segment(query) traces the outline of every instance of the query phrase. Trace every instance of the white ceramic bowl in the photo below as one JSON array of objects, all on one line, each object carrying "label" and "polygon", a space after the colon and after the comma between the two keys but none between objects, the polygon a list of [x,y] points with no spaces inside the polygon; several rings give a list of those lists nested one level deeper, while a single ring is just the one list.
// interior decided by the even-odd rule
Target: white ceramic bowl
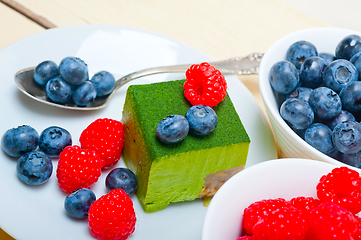
[{"label": "white ceramic bowl", "polygon": [[214,196],[207,210],[203,226],[202,235],[202,240],[236,240],[240,235],[242,230],[241,228],[243,216],[243,210],[252,203],[258,200],[282,197],[289,201],[292,197],[303,196],[311,196],[316,197],[316,186],[321,176],[328,173],[337,166],[326,162],[303,159],[289,158],[291,159],[282,159],[272,160],[257,164],[245,169],[234,176],[225,183]]},{"label": "white ceramic bowl", "polygon": [[308,144],[293,131],[280,116],[277,104],[269,82],[269,72],[272,66],[277,62],[285,59],[287,49],[295,42],[301,40],[305,40],[314,44],[319,52],[327,52],[335,54],[335,49],[337,45],[342,39],[348,35],[353,34],[361,35],[361,33],[356,31],[336,28],[310,28],[292,33],[283,37],[274,43],[265,53],[260,65],[259,74],[259,87],[266,110],[278,144],[281,151],[281,156],[291,158],[303,158],[320,160],[339,165],[346,165],[320,152]]}]

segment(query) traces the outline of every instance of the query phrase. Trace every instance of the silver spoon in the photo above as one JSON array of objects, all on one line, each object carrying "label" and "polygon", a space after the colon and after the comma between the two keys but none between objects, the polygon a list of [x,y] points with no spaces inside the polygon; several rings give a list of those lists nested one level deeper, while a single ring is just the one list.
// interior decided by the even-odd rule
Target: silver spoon
[{"label": "silver spoon", "polygon": [[[149,75],[163,73],[185,72],[192,64],[185,64],[183,65],[179,65],[159,67],[150,68],[134,72],[124,76],[116,81],[115,88],[112,93],[105,97],[97,98],[92,103],[85,107],[80,107],[71,101],[64,104],[59,104],[51,101],[47,96],[45,90],[38,86],[33,79],[34,67],[23,69],[19,71],[15,74],[15,82],[20,91],[32,98],[43,103],[62,108],[76,110],[97,110],[105,107],[114,93],[123,85],[135,79]],[[209,63],[222,72],[222,74],[233,74],[237,75],[252,74],[257,74],[259,65],[264,54],[253,53],[245,57],[239,57]]]}]

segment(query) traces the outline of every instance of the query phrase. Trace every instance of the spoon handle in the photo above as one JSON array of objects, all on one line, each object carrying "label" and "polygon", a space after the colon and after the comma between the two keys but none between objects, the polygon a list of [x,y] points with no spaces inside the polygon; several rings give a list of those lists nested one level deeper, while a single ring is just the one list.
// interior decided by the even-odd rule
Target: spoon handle
[{"label": "spoon handle", "polygon": [[[225,60],[212,62],[209,63],[222,72],[222,74],[233,74],[238,75],[253,74],[257,74],[260,62],[264,54],[256,53],[252,53],[245,57],[237,57]],[[150,68],[134,72],[124,76],[116,82],[115,90],[119,88],[125,84],[135,79],[146,76],[156,74],[162,73],[166,73],[185,72],[192,64],[184,64],[182,65],[178,65],[158,67]]]}]

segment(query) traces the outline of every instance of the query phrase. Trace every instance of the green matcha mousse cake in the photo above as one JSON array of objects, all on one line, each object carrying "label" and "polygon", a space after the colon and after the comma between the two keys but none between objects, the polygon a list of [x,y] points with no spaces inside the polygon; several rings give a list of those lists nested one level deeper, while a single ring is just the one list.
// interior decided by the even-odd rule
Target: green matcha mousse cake
[{"label": "green matcha mousse cake", "polygon": [[250,140],[228,94],[223,101],[213,108],[218,115],[218,124],[213,132],[208,135],[200,137],[190,134],[181,142],[174,144],[164,144],[156,137],[156,126],[166,116],[176,114],[185,116],[186,112],[191,106],[184,96],[183,84],[185,80],[170,81],[150,84],[128,86],[122,117],[122,122],[124,126],[125,139],[123,151],[123,158],[127,167],[135,173],[138,180],[137,196],[145,212],[154,212],[165,208],[172,202],[190,201],[200,197],[212,196],[226,180],[244,168],[246,163]]}]

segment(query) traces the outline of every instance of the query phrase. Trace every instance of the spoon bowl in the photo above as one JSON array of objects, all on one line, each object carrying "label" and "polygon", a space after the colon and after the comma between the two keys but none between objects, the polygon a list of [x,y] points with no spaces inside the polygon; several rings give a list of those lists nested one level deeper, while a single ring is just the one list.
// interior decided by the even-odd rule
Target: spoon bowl
[{"label": "spoon bowl", "polygon": [[40,102],[53,106],[67,109],[80,110],[96,110],[105,107],[111,96],[115,91],[113,91],[110,95],[103,97],[98,97],[91,103],[85,107],[81,107],[76,105],[73,101],[68,101],[62,104],[53,102],[47,95],[44,87],[40,86],[33,80],[33,76],[35,67],[31,67],[29,68],[23,69],[17,72],[15,76],[15,82],[19,90],[31,98]]},{"label": "spoon bowl", "polygon": [[[35,67],[26,68],[19,71],[15,74],[15,82],[19,90],[29,97],[33,99],[49,105],[61,108],[76,110],[96,110],[104,108],[108,103],[113,94],[123,85],[135,79],[150,75],[162,73],[166,73],[185,72],[192,64],[185,64],[183,65],[177,65],[151,68],[145,69],[128,74],[116,81],[114,90],[109,95],[102,97],[98,97],[91,103],[85,107],[78,106],[72,101],[60,104],[52,101],[48,98],[44,88],[39,85],[34,81],[33,76]],[[253,74],[257,74],[258,70],[263,54],[254,53],[244,57],[237,57],[221,61],[209,62],[223,74],[233,74],[238,75]]]}]

